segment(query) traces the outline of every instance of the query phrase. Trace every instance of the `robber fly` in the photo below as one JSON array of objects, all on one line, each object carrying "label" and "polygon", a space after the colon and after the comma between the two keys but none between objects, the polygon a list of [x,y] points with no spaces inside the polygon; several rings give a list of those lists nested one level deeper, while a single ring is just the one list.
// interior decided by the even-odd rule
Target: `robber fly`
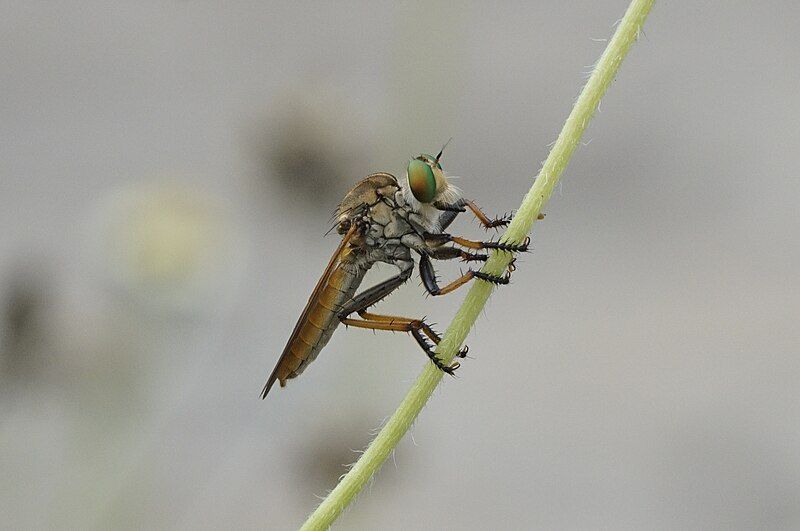
[{"label": "robber fly", "polygon": [[[423,285],[429,294],[436,296],[447,294],[475,278],[496,284],[508,284],[513,265],[504,276],[495,276],[471,269],[454,281],[440,287],[431,260],[486,261],[488,254],[473,252],[492,248],[515,253],[527,251],[529,239],[519,244],[491,241],[485,242],[468,240],[444,232],[458,214],[469,209],[486,229],[509,224],[510,216],[490,219],[473,202],[462,197],[460,190],[449,183],[440,164],[441,152],[435,157],[423,154],[409,161],[405,179],[401,182],[388,173],[375,173],[362,180],[344,197],[335,214],[337,231],[343,238],[314,290],[261,394],[264,399],[277,380],[282,388],[288,379],[295,378],[316,358],[339,324],[368,329],[409,332],[437,368],[451,375],[459,366],[458,361],[446,366],[436,355],[434,345],[441,339],[424,320],[371,313],[367,310],[411,278],[414,267],[413,251],[419,255],[419,269]],[[392,264],[400,270],[397,275],[357,294],[357,289],[369,269],[377,262]],[[463,358],[468,350],[465,346],[458,354]]]}]

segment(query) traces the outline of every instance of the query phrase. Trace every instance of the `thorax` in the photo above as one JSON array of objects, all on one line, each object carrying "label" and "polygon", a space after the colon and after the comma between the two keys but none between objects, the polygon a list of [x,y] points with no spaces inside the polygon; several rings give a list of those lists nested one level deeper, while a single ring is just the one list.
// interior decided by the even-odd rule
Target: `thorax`
[{"label": "thorax", "polygon": [[379,201],[369,206],[363,217],[365,224],[365,231],[363,237],[363,248],[366,261],[370,263],[381,262],[394,264],[400,261],[407,262],[411,260],[411,250],[421,248],[424,244],[422,235],[428,228],[420,223],[419,216],[405,201],[402,189],[397,188],[393,193],[382,196]]},{"label": "thorax", "polygon": [[411,249],[419,250],[424,246],[423,233],[435,231],[435,218],[432,213],[424,212],[416,205],[406,200],[406,194],[394,177],[388,174],[374,174],[361,181],[345,198],[339,208],[339,233],[347,232],[353,223],[360,225],[359,234],[351,240],[352,261],[361,267],[368,268],[375,262],[383,262],[393,264],[411,261]]}]

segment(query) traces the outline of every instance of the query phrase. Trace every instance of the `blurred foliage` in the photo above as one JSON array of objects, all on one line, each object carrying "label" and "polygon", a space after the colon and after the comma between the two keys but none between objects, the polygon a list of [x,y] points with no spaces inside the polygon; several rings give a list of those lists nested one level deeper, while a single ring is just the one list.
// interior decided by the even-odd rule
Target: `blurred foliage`
[{"label": "blurred foliage", "polygon": [[278,98],[271,113],[262,121],[254,137],[269,193],[278,193],[310,208],[324,208],[332,210],[341,198],[344,189],[365,175],[357,175],[355,160],[362,165],[368,148],[364,128],[349,110],[351,103],[345,98],[336,98],[328,94],[321,94],[319,90],[300,90],[291,93],[291,97]]}]

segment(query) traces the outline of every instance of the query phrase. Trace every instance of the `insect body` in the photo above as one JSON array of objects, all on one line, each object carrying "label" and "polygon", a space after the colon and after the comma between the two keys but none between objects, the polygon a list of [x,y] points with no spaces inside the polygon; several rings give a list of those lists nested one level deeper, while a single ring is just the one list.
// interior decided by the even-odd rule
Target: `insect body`
[{"label": "insect body", "polygon": [[[287,380],[298,376],[326,345],[336,327],[340,324],[369,329],[410,332],[434,364],[443,371],[452,374],[459,364],[446,365],[437,358],[430,342],[439,343],[440,337],[421,319],[374,314],[367,310],[399,287],[411,277],[415,264],[412,251],[419,255],[419,268],[424,287],[432,295],[445,295],[474,278],[498,284],[508,284],[510,271],[504,276],[494,276],[471,270],[445,286],[439,286],[431,260],[461,259],[465,261],[485,261],[489,255],[472,252],[483,249],[498,249],[511,252],[527,251],[529,240],[519,244],[474,241],[454,236],[444,232],[458,214],[470,209],[485,228],[505,226],[511,219],[507,217],[490,219],[471,201],[462,198],[459,190],[449,184],[440,164],[441,151],[436,157],[421,155],[410,161],[404,182],[387,173],[372,174],[361,181],[346,195],[336,212],[337,230],[343,238],[313,292],[278,362],[261,392],[264,399],[277,380],[283,388]],[[357,289],[368,270],[377,262],[392,264],[400,270],[397,275],[357,294]],[[466,346],[458,355],[466,356]]]}]

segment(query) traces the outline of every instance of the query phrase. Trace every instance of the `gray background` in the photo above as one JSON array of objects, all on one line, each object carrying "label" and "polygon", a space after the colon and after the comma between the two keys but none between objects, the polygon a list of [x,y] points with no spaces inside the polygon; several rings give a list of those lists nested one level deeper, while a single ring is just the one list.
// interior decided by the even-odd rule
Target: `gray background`
[{"label": "gray background", "polygon": [[[262,402],[257,396],[335,244],[336,236],[323,237],[332,209],[354,181],[377,169],[401,174],[410,155],[434,151],[452,135],[443,165],[489,213],[516,209],[627,1],[591,1],[495,4],[198,2],[4,2],[0,19],[0,355],[0,526],[10,528],[290,529],[299,525],[394,408],[426,361],[405,335],[340,330],[308,372]],[[800,527],[800,294],[798,288],[800,81],[797,2],[660,2],[627,60],[533,235],[534,251],[521,258],[512,286],[496,292],[468,341],[472,354],[454,379],[447,378],[395,455],[337,524],[338,529],[784,529]],[[427,300],[416,278],[379,309],[448,323],[465,293]],[[453,230],[474,237],[483,233],[466,215]],[[443,265],[443,276],[455,277],[459,266]]]}]

